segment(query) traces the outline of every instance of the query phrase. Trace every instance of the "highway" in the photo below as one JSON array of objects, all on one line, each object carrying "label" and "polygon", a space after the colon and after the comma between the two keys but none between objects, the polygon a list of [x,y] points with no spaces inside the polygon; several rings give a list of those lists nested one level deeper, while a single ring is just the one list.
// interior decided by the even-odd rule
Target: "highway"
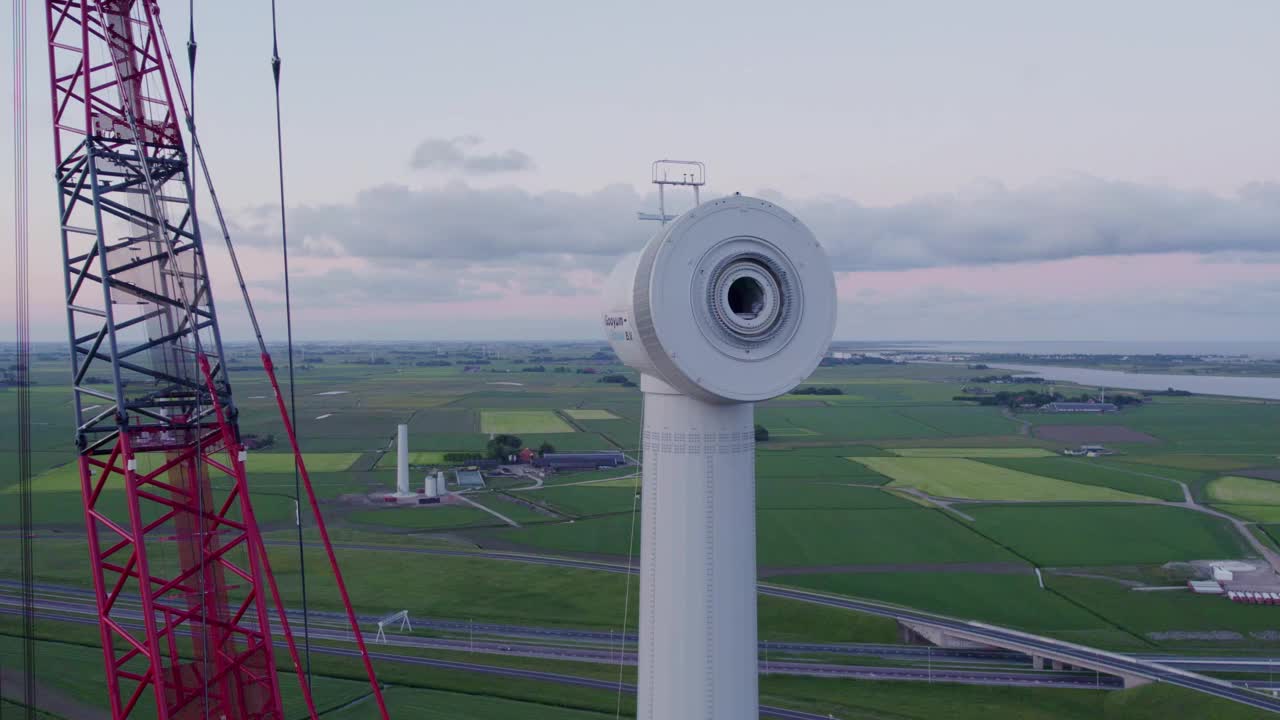
[{"label": "highway", "polygon": [[[788,660],[761,661],[760,669],[763,674],[796,675],[802,676],[1041,687],[1112,688],[1119,686],[1116,679],[1092,673],[1037,671],[1006,665],[998,670],[985,667],[975,668],[967,663],[957,667],[957,661],[940,654],[929,667],[903,667]],[[606,647],[533,645],[489,640],[426,637],[390,634],[382,646],[460,652],[615,665],[620,662],[635,665],[635,654]],[[42,618],[80,622],[94,619],[97,613],[92,600],[79,593],[72,597],[43,591],[36,604]],[[314,640],[350,642],[351,637],[343,619],[313,618],[310,631]],[[116,618],[140,623],[142,611],[135,601],[123,599],[117,603]],[[0,613],[20,613],[20,599],[0,588]],[[273,621],[273,633],[281,635],[279,624]]]},{"label": "highway", "polygon": [[[847,598],[762,584],[757,587],[760,594],[870,614],[975,636],[995,647],[1013,645],[1069,658],[1081,664],[1107,668],[1118,674],[1126,674],[1166,683],[1225,698],[1267,711],[1280,713],[1280,700],[1222,681],[1153,661],[1139,659],[980,623],[953,619],[878,602]],[[471,557],[571,568],[637,574],[638,568],[633,565],[579,560],[550,556],[504,552],[450,550],[438,548],[411,548],[354,543],[335,546],[347,550],[370,550]]]},{"label": "highway", "polygon": [[[1127,656],[975,622],[954,619],[878,602],[762,584],[757,587],[761,594],[879,616],[973,636],[995,647],[1016,647],[1066,658],[1071,662],[1100,668],[1118,675],[1129,675],[1178,686],[1221,697],[1272,712],[1280,712],[1280,700],[1228,682],[1211,678],[1158,661]],[[475,558],[617,573],[637,572],[638,568],[621,564],[523,553],[459,550],[437,548],[392,546],[360,543],[336,543],[336,549],[351,551],[370,551]],[[270,540],[268,544],[296,547],[294,543]]]},{"label": "highway", "polygon": [[[369,653],[371,658],[378,660],[497,676],[506,678],[530,680],[582,687],[612,692],[623,692],[634,694],[636,686],[626,683],[541,671],[421,657],[374,649]],[[761,704],[759,717],[781,720],[830,720],[827,716]],[[90,625],[97,625],[96,618],[87,616],[67,617],[62,613],[37,610],[37,617],[53,620]],[[312,653],[355,658],[359,658],[358,651],[354,649],[324,645],[312,645]],[[121,620],[121,626],[131,630],[141,630],[140,622]],[[886,675],[877,679],[900,679]],[[1,611],[14,611],[6,606]]]}]

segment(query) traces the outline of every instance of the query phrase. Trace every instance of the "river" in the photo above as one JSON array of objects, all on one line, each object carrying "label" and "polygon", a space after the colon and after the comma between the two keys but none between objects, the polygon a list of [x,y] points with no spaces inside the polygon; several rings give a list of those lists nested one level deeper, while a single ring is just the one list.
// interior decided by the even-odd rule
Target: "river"
[{"label": "river", "polygon": [[1280,377],[1243,377],[1170,374],[1132,373],[1112,370],[1020,364],[1016,363],[992,362],[991,367],[1039,374],[1047,379],[1078,383],[1084,385],[1142,390],[1164,390],[1171,388],[1202,394],[1280,400]]}]

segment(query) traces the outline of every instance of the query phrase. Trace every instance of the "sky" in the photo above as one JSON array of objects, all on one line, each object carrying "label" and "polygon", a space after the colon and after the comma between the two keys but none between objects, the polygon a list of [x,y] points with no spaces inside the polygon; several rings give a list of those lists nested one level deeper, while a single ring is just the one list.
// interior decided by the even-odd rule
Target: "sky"
[{"label": "sky", "polygon": [[[383,0],[372,13],[327,0],[278,0],[286,182],[296,338],[319,340],[577,339],[599,337],[600,291],[610,268],[657,229],[634,214],[657,209],[648,166],[661,157],[706,162],[709,197],[739,192],[776,201],[811,227],[832,258],[840,294],[838,340],[1275,340],[1280,317],[1280,2],[1125,2],[685,2],[607,3],[582,1],[429,3]],[[276,186],[269,1],[195,2],[197,122],[267,334],[283,336],[279,211]],[[29,39],[32,320],[36,340],[65,338],[60,285],[43,17],[33,8]],[[224,337],[247,339],[247,320],[203,195],[206,238]],[[159,0],[170,40],[183,43],[188,29],[187,3]],[[13,228],[12,149],[5,143],[0,222]],[[0,285],[13,284],[12,234],[6,231]],[[12,299],[6,293],[0,332],[13,335]],[[677,192],[669,208],[685,209],[691,200]]]}]

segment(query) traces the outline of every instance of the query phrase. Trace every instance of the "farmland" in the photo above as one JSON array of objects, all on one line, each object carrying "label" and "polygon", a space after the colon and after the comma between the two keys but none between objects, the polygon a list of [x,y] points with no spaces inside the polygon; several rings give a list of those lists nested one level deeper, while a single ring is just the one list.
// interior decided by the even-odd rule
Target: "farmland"
[{"label": "farmland", "polygon": [[509,434],[530,433],[544,434],[549,433],[573,433],[573,428],[551,411],[543,410],[481,410],[481,433],[505,433]]},{"label": "farmland", "polygon": [[1101,486],[1080,484],[991,465],[964,458],[909,457],[882,458],[866,457],[855,460],[871,469],[892,479],[891,485],[895,487],[910,487],[938,497],[978,500],[1049,501],[1142,501],[1143,497]]},{"label": "farmland", "polygon": [[[1219,508],[1280,536],[1280,484],[1264,478],[1279,473],[1280,405],[1206,398],[1161,398],[1114,415],[1075,418],[1036,414],[1009,418],[997,408],[958,403],[964,368],[912,364],[823,367],[808,382],[842,389],[844,395],[792,395],[758,405],[755,419],[770,432],[756,451],[757,559],[766,582],[889,602],[1114,649],[1184,650],[1189,644],[1166,634],[1198,630],[1236,633],[1220,647],[1279,649],[1266,609],[1182,593],[1132,593],[1132,582],[1164,583],[1162,565],[1212,559],[1261,559],[1229,521],[1200,510]],[[415,489],[426,472],[451,468],[447,453],[486,453],[490,434],[514,434],[530,449],[635,451],[642,417],[638,390],[597,380],[607,373],[636,378],[593,343],[563,344],[551,351],[515,343],[484,364],[465,346],[428,351],[419,345],[358,347],[316,344],[302,350],[312,361],[296,373],[300,440],[357,607],[365,615],[409,608],[411,615],[606,631],[635,627],[636,587],[618,573],[421,552],[428,549],[538,553],[620,563],[639,552],[635,467],[526,476],[496,476],[466,497],[515,523],[453,498],[434,506],[392,507],[380,499],[395,486],[395,425],[408,423]],[[949,697],[983,697],[996,717],[1100,718],[1131,710],[1125,694],[766,677],[761,690],[770,703],[849,716],[946,717]],[[37,578],[42,582],[88,587],[79,475],[69,446],[70,422],[64,358],[41,360],[33,369],[33,443]],[[521,681],[501,686],[460,672],[385,663],[391,704],[417,717],[613,718],[613,694]],[[270,444],[247,453],[251,493],[287,603],[301,602],[301,571],[294,533],[294,469],[267,384],[256,372],[235,377],[242,431]],[[898,628],[886,619],[765,597],[759,602],[762,639],[897,643]],[[1067,458],[1050,435],[1074,429],[1105,428],[1121,441],[1110,458]],[[305,548],[309,601],[314,609],[333,611],[339,606],[319,548]],[[358,695],[348,660],[326,658],[325,696],[337,705]],[[0,517],[10,527],[18,522],[12,474],[0,476]],[[96,634],[51,623],[42,627],[59,642],[96,642]],[[123,513],[123,493],[118,482],[104,489],[103,508]],[[563,663],[562,671],[590,675],[605,672],[597,664]],[[542,372],[523,372],[534,355],[560,357]],[[18,577],[18,559],[0,556],[0,578]],[[0,457],[11,459],[16,440],[0,434]],[[363,717],[367,704],[331,716]],[[13,421],[12,405],[0,405],[0,421]],[[227,483],[216,479],[216,499],[226,498]],[[519,662],[479,655],[468,662]],[[1047,590],[1036,584],[1036,567],[1044,572]],[[449,366],[418,366],[444,357]],[[1184,492],[1204,505],[1186,506]],[[168,551],[156,563],[177,562]]]},{"label": "farmland", "polygon": [[1214,479],[1208,485],[1208,493],[1212,500],[1219,503],[1234,504],[1280,506],[1280,483],[1261,479],[1228,475]]},{"label": "farmland", "polygon": [[990,448],[973,448],[955,447],[933,448],[919,447],[921,448],[886,448],[895,455],[905,457],[930,458],[1030,458],[1053,457],[1053,453],[1041,448],[998,447]]}]

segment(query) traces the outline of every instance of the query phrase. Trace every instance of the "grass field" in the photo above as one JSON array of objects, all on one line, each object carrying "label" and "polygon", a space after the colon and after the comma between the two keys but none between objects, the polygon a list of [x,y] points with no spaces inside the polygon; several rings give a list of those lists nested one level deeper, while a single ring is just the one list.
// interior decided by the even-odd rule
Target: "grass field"
[{"label": "grass field", "polygon": [[351,522],[402,529],[431,530],[496,525],[503,525],[502,521],[490,514],[473,507],[462,505],[434,505],[436,506],[392,507],[375,510],[363,510],[350,513],[348,517]]},{"label": "grass field", "polygon": [[562,410],[564,413],[574,420],[592,421],[615,420],[621,419],[618,416],[607,410],[599,409],[591,409],[574,408]]},{"label": "grass field", "polygon": [[[487,696],[394,686],[385,693],[387,708],[392,717],[419,718],[426,720],[504,720],[508,718],[520,718],[524,720],[606,720],[614,716],[605,713],[581,710]],[[376,706],[368,702],[325,715],[329,718],[345,720],[377,719],[381,717]]]},{"label": "grass field", "polygon": [[553,507],[573,516],[586,516],[631,511],[635,495],[634,481],[622,486],[594,484],[552,487],[541,490],[519,493],[532,501]]},{"label": "grass field", "polygon": [[837,509],[863,510],[868,509],[896,509],[911,508],[912,504],[874,486],[866,485],[853,485],[831,481],[805,481],[774,479],[757,480],[757,507],[762,510],[773,509],[791,509],[795,510],[812,509],[822,510]]},{"label": "grass field", "polygon": [[1213,502],[1225,504],[1280,506],[1280,483],[1272,481],[1254,478],[1228,475],[1214,479],[1207,486],[1207,492]]},{"label": "grass field", "polygon": [[1001,506],[993,505],[964,509],[977,519],[974,528],[1043,567],[1140,564],[1161,564],[1171,561],[1241,558],[1251,554],[1227,521],[1182,508],[1152,505],[1110,506],[1047,505],[1043,506]]},{"label": "grass field", "polygon": [[1097,618],[1057,596],[1040,590],[1034,574],[1028,568],[1021,574],[986,574],[959,572],[901,572],[801,575],[770,579],[770,582],[885,601],[966,619],[997,623],[1036,632],[1078,631],[1098,628],[1102,625]]},{"label": "grass field", "polygon": [[[760,508],[757,520],[757,559],[761,566],[790,567],[814,565],[989,562],[1020,563],[1021,559],[935,510],[920,508],[887,495],[882,500],[893,507],[777,509]],[[534,527],[499,531],[498,535],[505,541],[535,549],[562,552],[599,553],[624,556],[635,549],[628,543],[628,532],[633,525],[630,511],[571,523],[542,524]]]},{"label": "grass field", "polygon": [[[32,478],[32,491],[38,493],[81,493],[81,482],[77,463],[68,463],[46,471]],[[292,474],[294,470],[294,456],[289,453],[251,453],[247,455],[247,471],[251,480],[263,474]],[[360,453],[306,453],[305,458],[308,472],[323,473],[345,471],[360,457]],[[159,466],[156,456],[143,456],[139,464],[138,472],[149,472]],[[108,480],[108,486],[122,486],[122,480],[117,476]],[[7,485],[0,493],[17,493],[17,485]]]},{"label": "grass field", "polygon": [[888,480],[866,466],[851,461],[848,456],[875,456],[888,454],[869,446],[845,446],[841,447],[807,448],[757,452],[756,471],[758,479],[778,478],[783,479],[843,481],[876,484],[884,483]]},{"label": "grass field", "polygon": [[1215,504],[1211,506],[1218,510],[1229,513],[1246,520],[1262,523],[1280,523],[1280,506],[1274,505]]},{"label": "grass field", "polygon": [[1046,457],[1042,458],[987,458],[982,462],[1024,472],[1089,485],[1107,487],[1117,490],[1175,502],[1184,500],[1182,487],[1178,483],[1156,477],[1158,470],[1153,468],[1134,468],[1117,464],[1109,465],[1097,458]]},{"label": "grass field", "polygon": [[481,410],[481,432],[498,434],[553,433],[570,433],[575,430],[551,410],[486,410]]},{"label": "grass field", "polygon": [[[439,451],[421,451],[409,453],[409,463],[412,465],[424,466],[431,465],[440,465],[445,464],[445,452]],[[379,465],[394,465],[395,462],[394,457],[391,453],[387,453]]]},{"label": "grass field", "polygon": [[1153,402],[1142,407],[1100,416],[1080,417],[1069,413],[1036,415],[1034,420],[1037,425],[1044,424],[1123,425],[1155,436],[1163,442],[1162,454],[1189,454],[1280,453],[1280,435],[1273,430],[1280,425],[1280,404],[1224,401],[1206,398],[1190,398],[1183,402]]},{"label": "grass field", "polygon": [[941,448],[886,448],[890,453],[903,457],[939,458],[1029,458],[1052,457],[1054,453],[1041,448],[994,447],[990,448],[982,448],[945,447]]},{"label": "grass field", "polygon": [[[1275,630],[1276,624],[1274,608],[1225,602],[1218,597],[1196,595],[1191,593],[1143,593],[1139,600],[1129,588],[1112,581],[1049,573],[1046,581],[1049,587],[1121,627],[1141,636],[1156,632],[1224,630],[1239,632],[1249,640],[1248,633]],[[1179,641],[1151,640],[1158,643],[1177,645]],[[1193,641],[1199,645],[1207,641]]]},{"label": "grass field", "polygon": [[506,494],[500,493],[472,493],[467,496],[473,501],[491,509],[523,525],[545,522],[551,522],[558,521],[557,517],[541,512],[513,499],[522,496],[523,493]]},{"label": "grass field", "polygon": [[[1034,424],[1114,424],[1157,436],[1160,444],[1123,446],[1121,455],[1084,460],[1056,456],[995,409],[957,402],[963,367],[910,364],[820,367],[805,384],[840,386],[843,396],[787,396],[758,406],[757,418],[771,433],[757,448],[757,555],[765,581],[871,597],[1119,650],[1188,649],[1189,643],[1152,639],[1151,632],[1220,630],[1241,633],[1229,648],[1277,647],[1253,634],[1277,628],[1272,609],[1177,593],[1135,593],[1120,583],[1047,571],[1048,592],[1037,588],[1032,565],[1100,575],[1162,579],[1158,566],[1170,560],[1247,557],[1251,551],[1226,521],[1179,508],[1136,503],[1145,497],[1181,502],[1183,482],[1198,499],[1251,521],[1269,538],[1280,538],[1280,483],[1246,478],[1245,469],[1280,467],[1280,405],[1201,398],[1157,398],[1143,407],[1100,418],[1023,415]],[[422,553],[422,549],[480,548],[621,557],[640,550],[630,533],[636,478],[608,481],[637,468],[547,476],[543,491],[473,494],[472,499],[524,525],[514,529],[475,507],[389,508],[353,504],[339,496],[393,489],[394,452],[385,452],[398,423],[409,423],[414,465],[440,465],[446,452],[483,452],[491,432],[514,433],[530,448],[546,442],[563,451],[636,447],[642,402],[638,390],[599,382],[600,374],[622,371],[599,342],[517,346],[484,360],[474,347],[442,345],[423,355],[415,344],[308,348],[297,380],[299,433],[330,529],[337,541],[374,549],[339,548],[346,580],[362,615],[405,609],[422,616],[548,626],[617,629],[623,621],[625,575]],[[850,719],[1164,720],[1175,717],[1245,718],[1248,711],[1164,686],[1107,693],[764,676],[761,685],[765,702]],[[37,359],[32,392],[37,577],[48,582],[88,587],[79,477],[75,467],[64,348],[60,360]],[[470,719],[614,717],[615,693],[377,661],[395,713],[408,716]],[[249,454],[250,487],[286,603],[298,605],[300,592],[293,522],[293,469],[269,387],[259,373],[234,376],[242,432],[277,437],[276,446]],[[901,638],[890,620],[765,597],[759,600],[760,638],[766,640],[897,643]],[[39,650],[42,672],[99,705],[103,699],[96,627],[76,627],[81,646]],[[365,693],[351,659],[313,656],[324,717],[360,719],[371,710],[367,702],[332,711]],[[319,611],[340,607],[319,548],[306,548],[309,601]],[[482,661],[617,680],[617,667],[493,656]],[[953,506],[975,520],[903,499],[903,486],[978,499]],[[0,498],[13,499],[16,436],[0,432]],[[171,543],[161,543],[151,558],[153,569],[171,572],[178,560]],[[113,517],[126,517],[122,492],[108,487],[100,504]],[[12,390],[0,389],[0,423],[16,422]],[[0,526],[16,527],[19,503],[0,501]],[[18,555],[0,556],[0,577],[17,577]],[[574,522],[513,502],[509,496],[543,503]],[[256,349],[231,350],[233,364],[257,363]],[[300,717],[294,683],[285,682],[290,717]],[[637,585],[632,578],[628,626],[634,629]],[[448,356],[451,366],[423,366],[417,360]],[[20,626],[0,615],[0,636]],[[71,625],[41,620],[41,632]],[[531,363],[546,364],[546,372],[522,373]],[[1027,504],[986,503],[1001,498],[1025,499]],[[480,658],[415,649],[459,660]],[[588,479],[607,480],[593,485],[564,485]],[[227,491],[215,480],[215,502]]]},{"label": "grass field", "polygon": [[886,458],[862,457],[852,459],[892,479],[891,487],[913,487],[936,497],[960,498],[982,500],[1058,501],[1090,501],[1121,502],[1150,499],[1145,497],[1105,487],[1080,484],[1031,474],[962,458]]},{"label": "grass field", "polygon": [[851,511],[846,509],[759,510],[757,516],[758,560],[761,565],[781,567],[856,564],[878,565],[908,563],[1021,562],[1018,558],[937,510],[914,507],[899,509],[872,509]]},{"label": "grass field", "polygon": [[[293,473],[295,464],[294,456],[290,453],[274,453],[248,452],[246,465],[248,473]],[[347,470],[359,457],[359,453],[322,453],[310,452],[303,455],[308,472],[334,472]]]},{"label": "grass field", "polygon": [[1128,690],[1106,691],[1004,687],[990,687],[862,681],[851,683],[833,679],[775,676],[761,677],[761,700],[770,704],[778,704],[821,715],[860,720],[1185,720],[1265,720],[1272,715],[1234,702],[1167,685],[1154,684]]},{"label": "grass field", "polygon": [[1253,467],[1259,465],[1274,465],[1276,458],[1269,454],[1245,455],[1173,454],[1134,455],[1125,458],[1129,462],[1201,471],[1223,472]]}]

